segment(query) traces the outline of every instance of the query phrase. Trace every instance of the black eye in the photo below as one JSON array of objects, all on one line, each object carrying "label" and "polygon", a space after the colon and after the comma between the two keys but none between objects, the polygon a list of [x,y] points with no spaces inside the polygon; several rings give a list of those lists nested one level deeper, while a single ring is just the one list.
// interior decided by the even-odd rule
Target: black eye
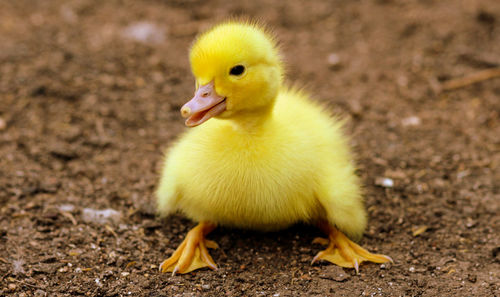
[{"label": "black eye", "polygon": [[237,65],[231,68],[229,73],[231,74],[229,75],[234,75],[238,76],[244,73],[245,69],[246,68],[242,65]]}]

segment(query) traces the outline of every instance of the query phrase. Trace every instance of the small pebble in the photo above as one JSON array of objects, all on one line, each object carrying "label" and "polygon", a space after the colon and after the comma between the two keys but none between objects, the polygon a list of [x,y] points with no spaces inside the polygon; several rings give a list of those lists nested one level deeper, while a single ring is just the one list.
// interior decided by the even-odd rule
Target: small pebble
[{"label": "small pebble", "polygon": [[69,270],[67,266],[64,266],[58,269],[60,270],[57,270],[61,273],[69,272],[67,271]]},{"label": "small pebble", "polygon": [[203,287],[202,288],[206,290],[210,289],[210,285],[209,284],[205,284],[201,286]]},{"label": "small pebble", "polygon": [[355,116],[361,116],[363,112],[363,107],[360,101],[355,99],[352,99],[347,102],[348,107],[350,112]]},{"label": "small pebble", "polygon": [[82,217],[83,221],[89,223],[91,222],[99,224],[105,224],[109,222],[115,223],[119,222],[122,216],[122,214],[114,209],[110,209],[98,210],[90,208],[84,208],[82,212]]},{"label": "small pebble", "polygon": [[7,126],[6,121],[2,118],[0,116],[0,131],[5,130]]},{"label": "small pebble", "polygon": [[11,291],[15,291],[17,287],[16,286],[14,283],[10,283],[8,286],[8,289]]},{"label": "small pebble", "polygon": [[73,212],[75,210],[75,206],[70,204],[62,204],[64,205],[60,205],[59,208],[60,211],[69,212]]},{"label": "small pebble", "polygon": [[467,228],[471,228],[475,226],[476,224],[476,222],[469,218],[468,217],[466,224],[465,224]]},{"label": "small pebble", "polygon": [[375,181],[375,185],[384,187],[388,188],[392,188],[394,186],[394,182],[391,178],[381,177],[377,177]]},{"label": "small pebble", "polygon": [[415,116],[409,116],[411,117],[404,118],[401,122],[402,126],[417,126],[421,124],[421,119],[419,117]]},{"label": "small pebble", "polygon": [[328,55],[327,60],[328,64],[332,66],[335,66],[341,63],[339,62],[341,61],[339,55],[335,53],[332,53]]},{"label": "small pebble", "polygon": [[125,28],[122,33],[122,37],[144,43],[151,43],[155,44],[162,43],[165,39],[165,29],[153,23],[147,22],[143,22],[136,22],[131,24]]},{"label": "small pebble", "polygon": [[428,227],[426,226],[418,226],[420,227],[416,227],[412,228],[412,233],[414,237],[417,236],[418,236],[423,233],[427,231]]},{"label": "small pebble", "polygon": [[470,281],[472,283],[476,283],[477,279],[477,276],[475,275],[469,274],[467,278],[469,282]]},{"label": "small pebble", "polygon": [[415,273],[415,267],[411,267],[410,266],[409,271],[413,273],[414,271]]}]

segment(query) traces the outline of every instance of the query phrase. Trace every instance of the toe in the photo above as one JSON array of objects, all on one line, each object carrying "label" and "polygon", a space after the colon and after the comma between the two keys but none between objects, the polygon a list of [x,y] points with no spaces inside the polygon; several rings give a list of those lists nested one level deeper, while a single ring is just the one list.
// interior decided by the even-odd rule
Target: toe
[{"label": "toe", "polygon": [[312,242],[314,244],[319,244],[325,246],[329,245],[329,239],[320,237],[316,237]]},{"label": "toe", "polygon": [[214,241],[205,239],[204,242],[205,246],[208,248],[213,249],[217,249],[219,248],[218,244]]}]

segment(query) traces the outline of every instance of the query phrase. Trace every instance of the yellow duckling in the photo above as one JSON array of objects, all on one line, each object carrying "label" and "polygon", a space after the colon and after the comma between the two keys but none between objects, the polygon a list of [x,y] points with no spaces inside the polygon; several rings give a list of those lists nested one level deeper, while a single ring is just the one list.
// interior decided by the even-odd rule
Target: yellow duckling
[{"label": "yellow duckling", "polygon": [[200,224],[191,230],[172,256],[159,265],[162,272],[185,273],[203,267],[218,268],[206,249],[218,247],[216,243],[205,238],[217,225],[262,230],[282,229],[298,222],[316,224],[328,235],[328,239],[314,240],[329,246],[314,257],[313,262],[323,259],[344,267],[353,267],[357,270],[362,261],[381,263],[392,261],[388,256],[369,253],[348,238],[359,239],[367,224],[359,182],[348,146],[348,140],[341,132],[342,124],[299,91],[285,88],[282,84],[283,76],[282,61],[275,42],[264,30],[255,24],[228,22],[219,25],[198,37],[190,51],[191,68],[196,80],[195,96],[180,109],[188,127],[194,127],[184,134],[168,152],[157,193],[159,212],[164,215],[179,211]]}]

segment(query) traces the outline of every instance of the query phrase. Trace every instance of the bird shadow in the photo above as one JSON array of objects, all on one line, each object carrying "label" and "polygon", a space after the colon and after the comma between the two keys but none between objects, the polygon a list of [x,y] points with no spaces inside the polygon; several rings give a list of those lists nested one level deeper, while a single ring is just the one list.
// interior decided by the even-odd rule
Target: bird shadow
[{"label": "bird shadow", "polygon": [[[313,257],[321,248],[312,244],[313,238],[324,235],[316,226],[299,223],[288,228],[276,231],[267,232],[244,229],[231,228],[227,227],[219,227],[207,235],[207,239],[213,240],[218,244],[219,248],[210,252],[218,264],[223,266],[227,269],[238,269],[243,266],[249,267],[255,267],[255,269],[272,269],[267,265],[272,262],[274,267],[285,267],[297,265],[301,266],[309,264]],[[164,220],[165,224],[162,229],[162,233],[171,240],[168,246],[174,249],[178,246],[190,229],[197,224],[177,214],[169,217]]]}]

